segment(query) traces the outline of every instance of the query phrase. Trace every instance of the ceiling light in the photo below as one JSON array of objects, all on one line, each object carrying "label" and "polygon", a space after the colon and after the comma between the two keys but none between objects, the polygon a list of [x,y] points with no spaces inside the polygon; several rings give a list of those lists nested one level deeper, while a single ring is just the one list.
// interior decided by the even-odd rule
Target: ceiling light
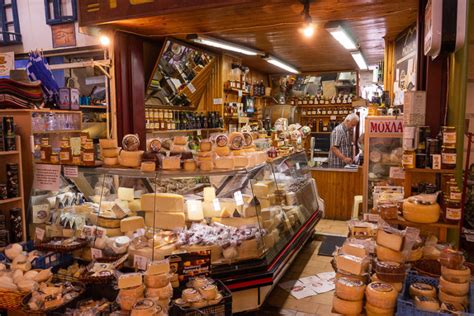
[{"label": "ceiling light", "polygon": [[303,32],[304,36],[309,38],[313,36],[315,27],[314,26],[312,23],[308,23],[304,29],[303,28]]},{"label": "ceiling light", "polygon": [[264,55],[264,53],[260,51],[249,48],[239,45],[231,43],[217,39],[199,35],[195,34],[189,34],[186,39],[196,43],[209,46],[218,48],[235,52],[251,56]]},{"label": "ceiling light", "polygon": [[355,42],[344,28],[337,22],[329,22],[325,27],[328,32],[346,49],[349,50],[353,50],[357,49],[357,45]]},{"label": "ceiling light", "polygon": [[109,46],[110,42],[110,40],[108,36],[103,35],[101,36],[100,36],[99,40],[102,46]]},{"label": "ceiling light", "polygon": [[361,52],[359,51],[354,51],[350,53],[357,64],[360,70],[366,70],[368,69],[367,64]]},{"label": "ceiling light", "polygon": [[303,28],[300,30],[304,35],[305,37],[309,38],[313,36],[315,27],[313,23],[312,22],[312,18],[310,14],[310,3],[315,1],[313,0],[300,0],[300,1],[304,6],[303,10],[301,14],[304,16],[304,20],[305,24]]},{"label": "ceiling light", "polygon": [[263,57],[263,59],[272,64],[282,69],[291,73],[297,74],[300,73],[297,69],[271,56],[267,55],[268,56]]}]

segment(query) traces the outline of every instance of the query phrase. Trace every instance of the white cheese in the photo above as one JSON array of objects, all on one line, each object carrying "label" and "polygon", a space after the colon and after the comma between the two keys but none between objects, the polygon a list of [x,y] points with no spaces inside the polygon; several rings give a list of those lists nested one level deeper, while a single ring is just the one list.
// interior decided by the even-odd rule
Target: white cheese
[{"label": "white cheese", "polygon": [[134,190],[133,188],[119,187],[118,190],[118,199],[125,201],[133,201],[134,199]]}]

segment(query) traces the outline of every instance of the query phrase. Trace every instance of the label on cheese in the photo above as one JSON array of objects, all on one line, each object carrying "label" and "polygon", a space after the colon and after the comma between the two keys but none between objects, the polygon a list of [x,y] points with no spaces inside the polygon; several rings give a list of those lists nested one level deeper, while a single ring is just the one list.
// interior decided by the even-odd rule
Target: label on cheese
[{"label": "label on cheese", "polygon": [[101,238],[105,237],[107,232],[106,229],[105,229],[101,227],[96,227],[95,234],[97,238]]},{"label": "label on cheese", "polygon": [[36,227],[35,232],[36,239],[42,241],[44,238],[45,234],[45,230],[39,227]]},{"label": "label on cheese", "polygon": [[96,229],[96,227],[94,226],[84,225],[82,230],[81,233],[81,237],[84,238],[94,237]]},{"label": "label on cheese", "polygon": [[245,205],[244,204],[244,203],[241,191],[238,191],[234,192],[234,198],[237,206]]},{"label": "label on cheese", "polygon": [[142,256],[138,255],[134,255],[134,257],[133,266],[140,270],[146,271],[147,267],[149,260],[147,257]]},{"label": "label on cheese", "polygon": [[221,208],[220,203],[218,198],[214,198],[216,199],[213,199],[213,207],[215,211],[221,211]]},{"label": "label on cheese", "polygon": [[91,253],[92,259],[96,259],[101,258],[103,257],[102,250],[100,249],[95,248],[91,248]]}]

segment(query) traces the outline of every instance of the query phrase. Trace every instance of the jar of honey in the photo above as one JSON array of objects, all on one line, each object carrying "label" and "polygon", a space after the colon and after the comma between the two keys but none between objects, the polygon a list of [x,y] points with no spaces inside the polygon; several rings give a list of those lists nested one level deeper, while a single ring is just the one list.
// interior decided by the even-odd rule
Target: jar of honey
[{"label": "jar of honey", "polygon": [[52,152],[50,159],[50,163],[53,164],[59,164],[59,156],[58,152]]},{"label": "jar of honey", "polygon": [[61,142],[61,146],[59,154],[59,160],[61,164],[71,164],[72,162],[72,150],[69,144],[69,139],[67,138],[63,138]]},{"label": "jar of honey", "polygon": [[416,156],[415,151],[410,149],[411,150],[405,150],[402,156],[402,164],[403,168],[408,169],[415,168],[415,158]]},{"label": "jar of honey", "polygon": [[81,165],[81,155],[79,154],[73,154],[72,159],[72,164],[75,165]]},{"label": "jar of honey", "polygon": [[442,146],[441,157],[441,165],[442,169],[455,169],[456,165],[456,161],[457,157],[456,152],[456,148],[452,148],[444,146]]},{"label": "jar of honey", "polygon": [[461,219],[462,212],[461,209],[461,200],[447,199],[445,199],[444,204],[444,221],[449,224],[458,224]]},{"label": "jar of honey", "polygon": [[40,160],[43,162],[50,162],[51,158],[52,151],[52,147],[53,146],[49,145],[49,139],[47,138],[42,138],[40,148]]},{"label": "jar of honey", "polygon": [[86,142],[89,138],[89,133],[87,132],[81,132],[80,136],[81,142],[81,146],[84,146]]},{"label": "jar of honey", "polygon": [[442,145],[446,148],[455,148],[456,144],[456,128],[452,126],[443,126],[442,129],[442,135],[443,143]]},{"label": "jar of honey", "polygon": [[82,161],[84,165],[89,166],[94,166],[95,164],[95,152],[92,140],[90,139],[88,139],[82,149]]}]

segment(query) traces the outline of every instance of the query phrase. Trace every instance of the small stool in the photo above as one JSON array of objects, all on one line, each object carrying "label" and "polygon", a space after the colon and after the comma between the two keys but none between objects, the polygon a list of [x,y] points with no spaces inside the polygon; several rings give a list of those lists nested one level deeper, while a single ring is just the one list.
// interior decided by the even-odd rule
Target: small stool
[{"label": "small stool", "polygon": [[354,201],[352,215],[352,219],[356,219],[359,218],[359,212],[360,206],[363,202],[363,196],[361,195],[358,195],[354,196]]}]

